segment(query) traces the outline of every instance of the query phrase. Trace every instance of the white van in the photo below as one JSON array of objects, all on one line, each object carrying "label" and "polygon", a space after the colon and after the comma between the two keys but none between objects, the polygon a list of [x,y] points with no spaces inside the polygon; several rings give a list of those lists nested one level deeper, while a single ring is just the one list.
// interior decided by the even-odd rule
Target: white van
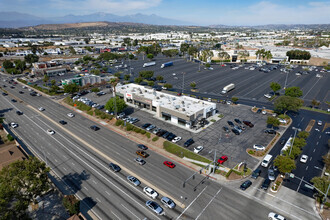
[{"label": "white van", "polygon": [[272,155],[268,154],[264,157],[264,158],[262,162],[261,161],[261,166],[265,167],[269,167],[268,166],[272,158]]}]

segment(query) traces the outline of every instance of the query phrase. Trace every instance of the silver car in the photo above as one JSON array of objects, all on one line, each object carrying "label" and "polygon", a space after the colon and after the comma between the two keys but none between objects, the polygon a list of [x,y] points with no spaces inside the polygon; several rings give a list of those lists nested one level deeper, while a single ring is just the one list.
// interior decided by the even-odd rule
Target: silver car
[{"label": "silver car", "polygon": [[131,183],[136,186],[139,186],[141,183],[136,177],[132,176],[127,176],[127,180]]},{"label": "silver car", "polygon": [[167,197],[162,197],[161,202],[167,207],[172,209],[175,208],[176,204],[175,205],[174,201]]},{"label": "silver car", "polygon": [[146,202],[146,206],[148,207],[157,214],[160,215],[164,214],[163,213],[163,208],[160,206],[155,202],[153,201],[149,200]]},{"label": "silver car", "polygon": [[269,169],[268,172],[268,179],[270,179],[272,181],[276,180],[275,179],[275,173],[273,169]]},{"label": "silver car", "polygon": [[151,125],[145,129],[148,131],[152,131],[151,130],[157,127],[155,125]]}]

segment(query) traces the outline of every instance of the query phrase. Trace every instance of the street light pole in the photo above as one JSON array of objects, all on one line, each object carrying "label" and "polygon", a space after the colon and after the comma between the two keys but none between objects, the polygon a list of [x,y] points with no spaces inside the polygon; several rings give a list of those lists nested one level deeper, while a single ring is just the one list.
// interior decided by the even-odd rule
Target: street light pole
[{"label": "street light pole", "polygon": [[293,141],[292,141],[289,155],[290,157],[292,149],[296,135],[297,131],[299,131],[300,133],[301,129],[299,128],[292,127],[293,130],[295,130]]}]

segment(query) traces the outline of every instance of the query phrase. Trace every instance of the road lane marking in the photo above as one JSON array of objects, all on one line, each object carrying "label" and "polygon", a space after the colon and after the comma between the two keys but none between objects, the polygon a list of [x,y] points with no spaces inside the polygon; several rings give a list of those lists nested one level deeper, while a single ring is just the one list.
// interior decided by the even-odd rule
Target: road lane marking
[{"label": "road lane marking", "polygon": [[112,214],[116,217],[117,217],[117,219],[121,220],[115,213],[111,211]]},{"label": "road lane marking", "polygon": [[66,171],[68,170],[64,167],[62,168]]},{"label": "road lane marking", "polygon": [[72,161],[72,165],[75,166],[75,165]]},{"label": "road lane marking", "polygon": [[101,201],[97,196],[96,199],[97,200],[101,203]]},{"label": "road lane marking", "polygon": [[312,159],[312,157],[310,157],[310,162]]},{"label": "road lane marking", "polygon": [[304,175],[301,179],[301,180],[298,187],[296,191],[298,192],[302,183],[302,182],[304,178]]},{"label": "road lane marking", "polygon": [[137,216],[130,210],[122,204],[121,204],[124,208],[134,216],[137,218],[135,219],[139,219],[139,220],[141,219]]},{"label": "road lane marking", "polygon": [[206,189],[208,186],[204,187],[204,188],[197,196],[183,211],[177,218],[177,220],[186,212],[186,209],[187,211],[190,207],[197,199]]},{"label": "road lane marking", "polygon": [[88,192],[88,188],[84,186],[84,190],[85,188]]},{"label": "road lane marking", "polygon": [[108,191],[104,191],[109,195],[110,197],[110,193]]},{"label": "road lane marking", "polygon": [[308,169],[308,165],[306,168],[306,172]]},{"label": "road lane marking", "polygon": [[318,145],[320,143],[318,142],[315,144]]},{"label": "road lane marking", "polygon": [[94,180],[92,180],[94,184],[96,184],[98,183]]},{"label": "road lane marking", "polygon": [[303,97],[303,100],[305,98],[314,87],[320,80],[321,79],[320,77],[310,89]]},{"label": "road lane marking", "polygon": [[205,210],[215,198],[220,192],[222,189],[221,187],[216,194],[214,196],[204,208],[196,218],[195,220],[197,220],[202,214]]},{"label": "road lane marking", "polygon": [[316,149],[314,148],[313,152],[315,152]]},{"label": "road lane marking", "polygon": [[320,134],[319,139],[321,139],[321,135]]}]

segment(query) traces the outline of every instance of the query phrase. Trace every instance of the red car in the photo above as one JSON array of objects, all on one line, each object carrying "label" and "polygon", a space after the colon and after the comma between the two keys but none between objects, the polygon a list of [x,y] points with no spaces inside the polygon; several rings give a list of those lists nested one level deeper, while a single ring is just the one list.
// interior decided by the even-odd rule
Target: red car
[{"label": "red car", "polygon": [[221,164],[222,164],[229,159],[228,158],[226,155],[221,156],[218,160],[218,163]]},{"label": "red car", "polygon": [[169,161],[164,161],[163,164],[170,168],[174,168],[176,165],[173,163]]}]

